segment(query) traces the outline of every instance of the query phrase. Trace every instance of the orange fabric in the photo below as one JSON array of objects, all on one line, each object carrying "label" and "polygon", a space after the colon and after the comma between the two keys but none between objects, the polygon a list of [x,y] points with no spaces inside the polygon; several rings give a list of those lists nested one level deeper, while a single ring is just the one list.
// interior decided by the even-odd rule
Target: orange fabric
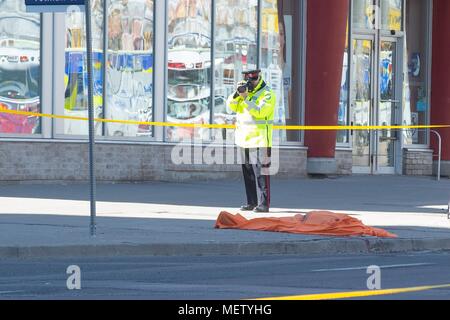
[{"label": "orange fabric", "polygon": [[236,229],[260,231],[283,232],[301,234],[309,234],[331,236],[370,236],[392,238],[396,238],[397,236],[382,229],[367,226],[357,219],[345,214],[336,213],[325,211],[314,211],[304,215],[296,215],[291,217],[273,218],[257,218],[249,220],[239,214],[234,215],[227,212],[221,212],[216,222],[215,228],[222,229]]}]

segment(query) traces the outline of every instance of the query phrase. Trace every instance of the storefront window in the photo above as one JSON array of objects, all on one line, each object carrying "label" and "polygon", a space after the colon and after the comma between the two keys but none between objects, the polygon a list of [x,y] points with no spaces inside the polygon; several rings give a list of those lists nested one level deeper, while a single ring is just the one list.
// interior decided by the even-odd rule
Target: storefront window
[{"label": "storefront window", "polygon": [[385,30],[398,31],[402,30],[402,23],[403,11],[402,13],[403,5],[402,6],[403,0],[381,0],[381,29]]},{"label": "storefront window", "polygon": [[[215,30],[215,88],[214,123],[219,124],[234,124],[236,120],[235,115],[232,111],[227,108],[225,102],[229,95],[235,91],[237,83],[242,79],[242,70],[257,69],[257,62],[258,48],[257,44],[258,24],[258,0],[244,2],[237,0],[216,0],[215,21],[216,21]],[[234,130],[221,129],[213,130],[213,137],[217,140],[221,139],[229,141],[234,141]]]},{"label": "storefront window", "polygon": [[[261,67],[264,77],[274,91],[277,98],[275,117],[275,123],[279,125],[299,125],[301,122],[301,98],[302,90],[299,90],[301,78],[298,72],[301,68],[302,59],[298,58],[302,56],[301,38],[302,28],[301,10],[302,2],[295,0],[264,0],[262,3],[262,33],[261,46],[262,54]],[[280,142],[289,141],[298,142],[301,138],[300,131],[279,131]]]},{"label": "storefront window", "polygon": [[[84,16],[84,12],[71,12],[66,14],[66,33],[65,72],[64,83],[65,81],[65,93],[64,114],[67,116],[88,117],[88,89],[86,47],[86,37]],[[103,110],[103,81],[102,77],[103,45],[103,9],[101,0],[91,1],[92,11],[92,22],[93,74],[94,90],[93,94],[94,98],[95,118],[102,118]],[[64,120],[64,134],[73,135],[88,135],[88,121]],[[96,123],[96,135],[102,135],[102,123]]]},{"label": "storefront window", "polygon": [[353,28],[358,29],[367,29],[374,30],[377,23],[376,20],[376,11],[375,0],[351,0],[353,9],[352,11],[353,19]]},{"label": "storefront window", "polygon": [[[41,112],[40,97],[41,78],[40,55],[40,15],[26,13],[24,1],[0,1],[0,109],[37,112]],[[21,115],[16,115],[0,113],[0,134],[41,134],[40,118]]]},{"label": "storefront window", "polygon": [[[148,122],[153,121],[153,66],[154,56],[153,43],[154,35],[153,31],[154,5],[154,0],[108,0],[108,24],[108,41],[106,71],[106,92],[105,115],[107,119],[126,120]],[[144,137],[153,135],[153,127],[147,125],[108,123],[106,127],[106,135],[116,137]]]},{"label": "storefront window", "polygon": [[[406,14],[405,29],[406,37],[405,68],[408,72],[404,83],[403,120],[405,125],[427,125],[429,122],[429,114],[428,77],[428,48],[429,44],[428,11],[429,2],[420,0],[410,0],[406,2]],[[427,144],[427,131],[423,130],[404,130],[404,136],[405,144]]]},{"label": "storefront window", "polygon": [[[167,100],[166,121],[176,123],[209,124],[211,115],[211,37],[211,0],[169,0],[168,5],[168,77]],[[192,140],[210,140],[210,130],[201,128],[169,127],[166,132],[166,137],[169,141]]]},{"label": "storefront window", "polygon": [[[349,26],[347,22],[347,27],[345,48],[343,58],[343,65],[341,81],[340,92],[339,106],[338,113],[338,125],[345,126],[349,125],[349,74],[350,76],[349,67]],[[337,143],[342,144],[349,144],[349,130],[343,130],[341,131],[337,131]]]}]

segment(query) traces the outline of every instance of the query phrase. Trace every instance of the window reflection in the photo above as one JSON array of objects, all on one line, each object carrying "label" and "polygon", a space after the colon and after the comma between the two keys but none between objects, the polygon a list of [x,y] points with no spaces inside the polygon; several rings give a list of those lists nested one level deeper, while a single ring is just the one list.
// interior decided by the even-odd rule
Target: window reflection
[{"label": "window reflection", "polygon": [[[354,39],[353,42],[353,48],[352,61],[353,65],[352,76],[352,88],[351,97],[353,106],[352,115],[352,121],[354,126],[366,126],[370,125],[370,112],[372,105],[371,99],[372,93],[372,82],[373,42],[369,40]],[[353,165],[358,166],[365,167],[370,165],[370,132],[367,130],[355,130],[353,133]]]},{"label": "window reflection", "polygon": [[[275,117],[275,122],[280,125],[299,125],[301,122],[300,105],[301,94],[300,90],[295,90],[300,80],[300,76],[297,72],[300,68],[299,63],[301,63],[302,50],[301,43],[294,38],[299,39],[302,31],[301,20],[301,1],[293,0],[264,0],[262,10],[262,37],[261,42],[262,57],[261,66],[264,78],[274,91],[277,98]],[[278,131],[280,140],[283,141],[300,141],[300,131]]]},{"label": "window reflection", "polygon": [[376,11],[375,0],[352,0],[353,14],[353,27],[357,29],[374,29],[377,23],[376,18]]},{"label": "window reflection", "polygon": [[386,30],[391,30],[400,31],[402,28],[402,20],[403,14],[402,10],[403,6],[403,0],[381,0],[381,29]]},{"label": "window reflection", "polygon": [[[66,14],[66,38],[65,67],[65,93],[64,114],[68,116],[83,117],[88,117],[88,86],[85,27],[84,12],[71,12]],[[94,117],[98,118],[102,117],[103,107],[103,81],[102,77],[103,43],[102,37],[103,27],[103,9],[101,0],[95,0],[91,2],[92,10],[92,42],[93,54],[92,58],[93,68],[93,76],[94,90],[93,94],[94,102]],[[75,135],[88,135],[88,121],[64,120],[64,134]],[[101,123],[96,123],[96,127],[95,131],[97,135],[101,135],[102,131]]]},{"label": "window reflection", "polygon": [[[406,15],[405,28],[406,38],[405,67],[408,72],[406,75],[404,83],[403,112],[403,125],[425,125],[429,124],[429,113],[428,78],[428,47],[429,43],[428,30],[428,20],[427,16],[428,8],[428,3],[421,0],[410,0],[406,2]],[[428,139],[427,130],[403,130],[405,144],[428,144]]]},{"label": "window reflection", "polygon": [[[169,0],[168,6],[169,10],[168,31],[168,78],[167,111],[166,118],[168,122],[179,123],[191,123],[204,124],[209,123],[210,116],[211,76],[211,0]],[[167,129],[167,140],[176,141],[186,139],[209,139],[209,129],[200,129],[172,127]]]},{"label": "window reflection", "polygon": [[[397,64],[397,45],[395,42],[383,41],[380,44],[379,61],[380,65],[379,78],[379,82],[380,98],[378,114],[378,124],[384,126],[390,126],[395,124],[396,92],[395,88],[396,82],[395,75],[395,71]],[[391,130],[382,130],[379,134],[378,157],[378,164],[382,166],[388,166],[392,167],[396,164],[394,162],[395,150],[395,145],[393,140],[390,139],[396,134]]]},{"label": "window reflection", "polygon": [[[106,118],[110,119],[152,122],[153,116],[153,37],[154,0],[108,0],[108,41],[106,71]],[[108,123],[105,130],[108,136],[120,137],[124,136],[128,137],[149,136],[153,135],[153,128],[147,125]]]},{"label": "window reflection", "polygon": [[[353,50],[352,61],[353,65],[352,78],[353,83],[352,88],[351,97],[353,105],[352,117],[353,125],[358,126],[366,126],[370,125],[370,113],[373,106],[371,102],[372,80],[372,51],[373,41],[356,39],[358,40],[353,40]],[[370,166],[370,132],[366,130],[355,130],[353,134],[353,166]]]},{"label": "window reflection", "polygon": [[[347,22],[347,27],[345,48],[343,58],[343,65],[341,81],[340,90],[340,96],[338,112],[338,125],[345,126],[349,125],[349,74],[350,76],[349,67],[349,25]],[[344,144],[349,143],[349,130],[342,130],[337,132],[337,143],[341,143]]]},{"label": "window reflection", "polygon": [[[242,78],[241,72],[245,69],[257,69],[257,35],[258,29],[257,25],[258,5],[258,1],[217,0],[215,16],[216,23],[215,30],[215,43],[216,47],[215,56],[215,90],[214,123],[219,124],[234,124],[236,121],[234,113],[226,107],[225,101],[230,94],[236,90],[236,85]],[[222,129],[213,130],[215,140],[226,140],[234,144],[234,130]]]},{"label": "window reflection", "polygon": [[[25,7],[24,2],[8,1],[0,1],[0,109],[23,111],[40,112],[41,108],[40,103],[40,83],[41,79],[40,64],[40,18],[39,14],[29,14],[25,12]],[[36,134],[41,133],[40,120],[38,117],[33,117],[0,113],[0,133],[15,134]]]}]

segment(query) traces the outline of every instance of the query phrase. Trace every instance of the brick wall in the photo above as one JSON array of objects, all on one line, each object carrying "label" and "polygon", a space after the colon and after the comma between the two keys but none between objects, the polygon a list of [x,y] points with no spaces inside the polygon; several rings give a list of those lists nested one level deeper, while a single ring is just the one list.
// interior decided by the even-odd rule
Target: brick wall
[{"label": "brick wall", "polygon": [[[192,180],[241,179],[241,169],[239,164],[207,164],[203,158],[199,164],[194,163],[195,152],[204,156],[205,150],[214,158],[219,149],[213,150],[206,150],[208,146],[191,150],[191,164],[187,163],[175,164],[172,160],[174,146],[165,144],[145,144],[97,143],[96,148],[96,170],[98,181],[143,181],[160,180],[169,181]],[[54,141],[50,142],[2,141],[0,145],[0,182],[47,181],[88,181],[88,143]],[[279,170],[278,177],[305,177],[307,173],[307,148],[281,148],[279,155]],[[403,175],[420,175],[429,176],[433,174],[433,159],[431,150],[415,149],[403,149]],[[338,149],[336,153],[336,161],[339,175],[352,175],[352,150]],[[235,148],[225,148],[221,150],[224,161],[231,150],[237,162],[238,155]],[[448,175],[448,162],[443,162],[442,171],[443,176]]]},{"label": "brick wall", "polygon": [[[96,158],[96,172],[98,181],[143,181],[158,180],[173,181],[199,179],[204,180],[241,177],[241,169],[239,164],[207,164],[204,159],[199,164],[194,164],[194,151],[203,156],[205,150],[214,156],[213,152],[209,146],[199,148],[195,151],[191,149],[191,163],[183,163],[175,164],[172,160],[174,146],[165,144],[140,144],[98,143],[95,148]],[[1,141],[0,146],[0,182],[47,181],[88,181],[88,143],[54,141],[48,142],[10,141],[12,142]],[[307,148],[288,148],[280,150],[279,157],[279,177],[306,177],[306,168]],[[217,153],[234,152],[237,161],[237,151],[233,148],[215,149]],[[215,158],[210,156],[206,161]]]},{"label": "brick wall", "polygon": [[407,175],[422,176],[431,176],[433,172],[433,151],[425,149],[424,150],[420,149],[403,149],[403,174]]},{"label": "brick wall", "polygon": [[335,159],[336,157],[338,175],[352,175],[353,157],[352,150],[350,149],[337,149],[336,152]]}]

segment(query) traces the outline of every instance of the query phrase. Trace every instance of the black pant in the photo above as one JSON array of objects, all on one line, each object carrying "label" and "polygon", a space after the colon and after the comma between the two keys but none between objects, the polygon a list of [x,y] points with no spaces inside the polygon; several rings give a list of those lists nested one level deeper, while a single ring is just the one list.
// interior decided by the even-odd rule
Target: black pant
[{"label": "black pant", "polygon": [[270,176],[268,173],[268,169],[270,165],[271,148],[259,148],[257,149],[243,149],[245,159],[242,166],[247,198],[247,204],[253,206],[263,206],[269,208],[270,206]]}]

